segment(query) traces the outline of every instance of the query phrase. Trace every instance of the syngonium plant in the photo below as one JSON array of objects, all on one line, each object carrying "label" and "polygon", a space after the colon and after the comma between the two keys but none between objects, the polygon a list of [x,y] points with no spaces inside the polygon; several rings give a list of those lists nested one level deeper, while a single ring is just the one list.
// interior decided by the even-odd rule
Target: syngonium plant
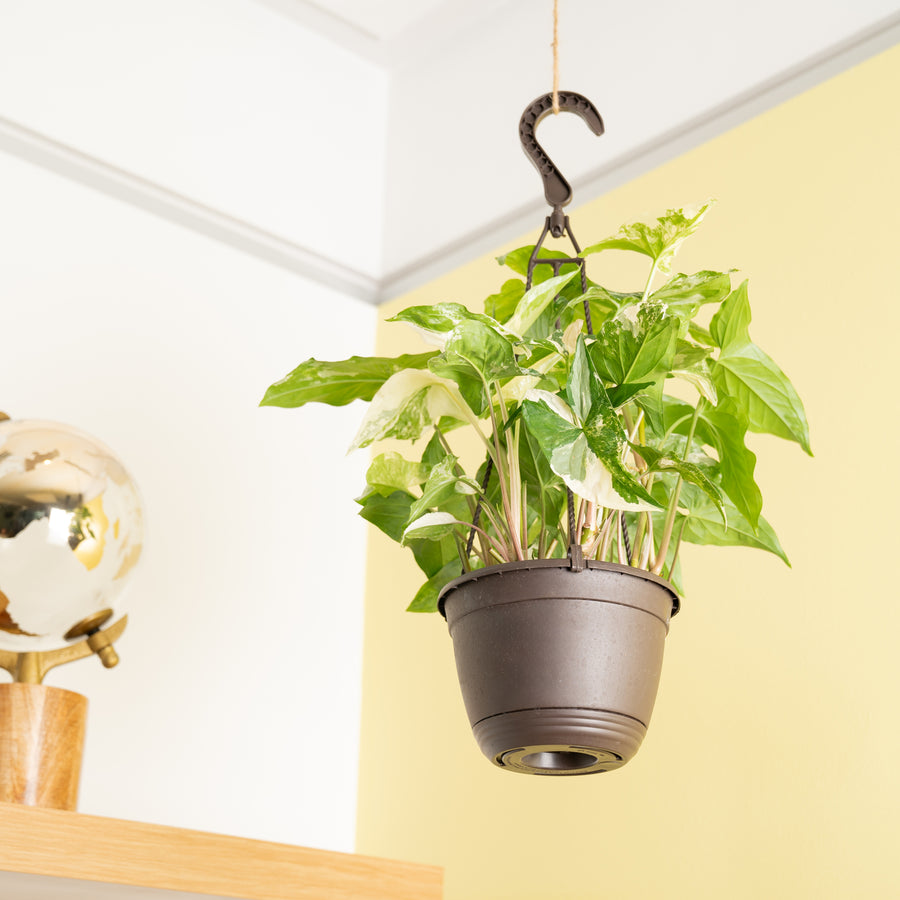
[{"label": "syngonium plant", "polygon": [[[507,280],[478,313],[454,301],[407,308],[390,320],[412,325],[437,349],[393,358],[355,356],[335,363],[309,359],[268,389],[261,404],[295,408],[314,401],[338,406],[359,399],[371,402],[351,448],[364,448],[388,438],[411,442],[413,459],[390,449],[373,457],[359,513],[396,541],[410,548],[426,580],[408,607],[412,611],[435,611],[441,588],[465,571],[515,560],[567,557],[573,543],[581,546],[584,558],[637,566],[679,584],[679,549],[682,543],[755,546],[788,560],[771,525],[761,516],[762,496],[754,478],[755,455],[744,442],[747,432],[763,432],[796,442],[810,454],[808,427],[801,399],[779,366],[751,340],[747,281],[732,289],[731,273],[712,271],[670,275],[672,260],[680,244],[698,228],[709,203],[696,210],[670,210],[654,224],[624,225],[616,235],[584,249],[583,257],[610,250],[632,251],[650,258],[649,272],[642,291],[621,294],[589,281],[585,293],[575,264],[564,264],[556,276],[547,265],[537,265],[529,291],[522,277]],[[466,471],[453,445],[462,430],[476,434],[484,459],[478,471]],[[533,247],[522,247],[498,259],[519,276],[526,275]],[[564,258],[567,254],[541,249],[539,258]],[[588,334],[585,304],[595,333]]]}]

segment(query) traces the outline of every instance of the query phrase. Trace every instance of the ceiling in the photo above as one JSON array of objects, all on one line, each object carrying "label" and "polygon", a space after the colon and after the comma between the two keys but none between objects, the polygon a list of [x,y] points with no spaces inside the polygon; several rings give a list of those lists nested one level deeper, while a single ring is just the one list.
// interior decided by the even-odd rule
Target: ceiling
[{"label": "ceiling", "polygon": [[[553,0],[257,0],[340,47],[382,67],[390,77],[385,184],[384,251],[375,300],[394,296],[533,228],[544,214],[539,184],[517,150],[516,123],[523,106],[550,87]],[[587,94],[600,107],[608,129],[601,145],[585,139],[578,122],[546,122],[541,132],[570,155],[561,160],[578,202],[588,201],[900,41],[899,0],[819,0],[758,0],[753,4],[724,4],[719,0],[649,0],[644,4],[614,5],[597,0],[559,0],[559,31],[562,86]]]},{"label": "ceiling", "polygon": [[504,7],[515,8],[515,0],[317,0],[258,0],[264,5],[276,10],[303,26],[317,32],[354,53],[389,70],[396,71],[424,53],[439,52],[461,31],[477,27],[491,12]]},{"label": "ceiling", "polygon": [[[539,180],[518,147],[517,122],[524,107],[551,87],[552,0],[140,0],[122,5],[118,0],[46,0],[46,4],[5,4],[0,31],[0,149],[344,293],[377,304],[538,228],[546,211]],[[761,0],[741,5],[712,0],[647,0],[640,4],[613,4],[607,0],[559,0],[561,88],[588,95],[602,113],[607,131],[599,142],[575,116],[550,117],[541,127],[541,141],[574,188],[575,206],[591,200],[900,42],[900,0]],[[883,97],[862,99],[895,109],[897,85],[885,85]],[[697,197],[676,195],[660,201],[673,206],[693,203]]]},{"label": "ceiling", "polygon": [[[377,40],[388,41],[395,38],[408,28],[412,27],[426,19],[440,7],[453,5],[442,0],[419,0],[415,3],[403,2],[403,0],[332,0],[332,2],[307,2],[303,5],[312,6]],[[302,0],[297,0],[298,4],[302,4]]]}]

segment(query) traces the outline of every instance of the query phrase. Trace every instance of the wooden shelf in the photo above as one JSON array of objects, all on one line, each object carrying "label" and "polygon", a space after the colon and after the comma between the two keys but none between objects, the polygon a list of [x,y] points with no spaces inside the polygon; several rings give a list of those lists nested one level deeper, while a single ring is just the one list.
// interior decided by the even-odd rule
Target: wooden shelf
[{"label": "wooden shelf", "polygon": [[442,871],[434,867],[245,839],[127,821],[0,803],[0,896],[37,900],[91,896],[100,900],[124,898],[176,898],[190,896],[236,898],[247,900],[311,900],[321,898],[346,900],[441,900]]}]

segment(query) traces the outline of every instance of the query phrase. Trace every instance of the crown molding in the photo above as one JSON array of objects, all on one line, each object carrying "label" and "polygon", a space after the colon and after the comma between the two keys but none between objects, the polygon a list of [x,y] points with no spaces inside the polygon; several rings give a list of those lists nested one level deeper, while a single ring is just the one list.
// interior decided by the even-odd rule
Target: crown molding
[{"label": "crown molding", "polygon": [[348,295],[369,303],[378,303],[380,296],[380,286],[377,279],[340,262],[241,219],[199,202],[23,126],[0,116],[0,150],[198,233]]},{"label": "crown molding", "polygon": [[[589,202],[778,105],[900,43],[900,15],[899,11],[872,26],[772,77],[672,129],[571,181],[573,193],[580,203]],[[548,210],[542,199],[537,199],[485,224],[385,275],[379,285],[379,303],[395,298],[519,237],[540,230]]]},{"label": "crown molding", "polygon": [[[456,240],[414,260],[379,279],[241,219],[201,203],[0,116],[0,149],[24,160],[323,285],[373,305],[398,296],[518,236],[539,228],[545,214],[544,206],[538,199],[464,234]],[[572,181],[574,191],[582,202],[589,201],[865,60],[900,42],[900,11],[861,32],[641,146]]]}]

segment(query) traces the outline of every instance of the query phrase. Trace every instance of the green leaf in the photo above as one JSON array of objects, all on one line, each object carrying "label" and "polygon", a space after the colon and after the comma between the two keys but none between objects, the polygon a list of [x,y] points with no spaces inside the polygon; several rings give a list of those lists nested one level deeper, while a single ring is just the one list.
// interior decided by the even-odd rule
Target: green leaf
[{"label": "green leaf", "polygon": [[486,298],[485,303],[485,313],[500,323],[505,323],[514,313],[525,292],[525,283],[519,279],[510,279],[505,282],[499,292]]},{"label": "green leaf", "polygon": [[672,472],[677,474],[685,481],[696,486],[706,494],[713,502],[721,515],[723,524],[728,524],[724,507],[724,496],[722,491],[705,472],[702,467],[693,462],[684,460],[653,447],[637,445],[632,445],[637,453],[643,458],[648,465],[648,470],[652,472],[668,473]]},{"label": "green leaf", "polygon": [[577,272],[573,272],[548,279],[536,285],[524,294],[513,315],[506,324],[507,328],[516,335],[525,336],[530,327],[536,322],[546,308],[572,279]]},{"label": "green leaf", "polygon": [[[508,267],[524,278],[527,274],[530,260],[534,249],[533,244],[516,249],[496,258],[498,263]],[[548,279],[553,273],[552,266],[539,264],[534,267],[533,278],[533,283],[538,284]],[[542,247],[538,253],[537,260],[565,259],[570,258],[569,254],[562,252]],[[577,264],[568,264],[561,267],[561,274],[567,274],[579,270]]]},{"label": "green leaf", "polygon": [[711,352],[710,348],[692,344],[691,342],[679,339],[676,344],[676,350],[671,366],[671,375],[686,381],[692,385],[704,398],[714,405],[718,402],[717,392],[711,376],[710,358]]},{"label": "green leaf", "polygon": [[739,350],[720,356],[712,371],[713,379],[718,388],[732,397],[748,411],[749,431],[769,433],[782,438],[795,441],[810,455],[809,429],[802,403],[793,386],[773,360],[754,344],[748,344]]},{"label": "green leaf", "polygon": [[725,510],[728,521],[727,529],[722,523],[714,504],[702,492],[691,486],[684,487],[679,506],[687,507],[688,512],[682,539],[695,544],[726,546],[746,546],[769,551],[791,565],[771,525],[760,515],[758,529],[754,529],[734,506],[726,501]]},{"label": "green leaf", "polygon": [[456,471],[456,458],[448,455],[433,467],[423,488],[422,496],[412,506],[410,510],[410,520],[416,519],[431,509],[441,506],[451,499],[455,499],[460,495],[473,495],[480,492],[479,486],[472,479],[459,476]]},{"label": "green leaf", "polygon": [[405,528],[409,519],[409,511],[415,497],[402,491],[396,491],[385,497],[377,493],[365,494],[356,501],[362,506],[359,512],[360,516],[374,525],[394,541],[400,542]]},{"label": "green leaf", "polygon": [[[546,456],[542,452],[537,440],[526,427],[522,429],[519,445],[519,463],[522,480],[527,486],[527,504],[534,512],[535,526],[533,540],[538,541],[540,530],[544,530],[545,540],[541,548],[543,555],[555,535],[554,530],[556,523],[560,522],[567,500],[565,485],[553,471]],[[496,485],[496,477],[491,483]],[[565,539],[564,535],[561,541],[564,545]]]},{"label": "green leaf", "polygon": [[753,529],[757,528],[762,507],[762,496],[754,477],[756,455],[745,446],[745,436],[747,429],[747,417],[731,398],[724,398],[716,408],[706,408],[702,414],[702,419],[712,427],[711,436],[719,458],[719,470],[723,489],[729,498]]},{"label": "green leaf", "polygon": [[464,400],[456,383],[426,370],[405,369],[391,376],[374,396],[350,449],[365,447],[378,440],[389,438],[414,440],[418,438],[426,428],[446,417],[467,422],[479,431],[478,419]]},{"label": "green leaf", "polygon": [[410,494],[427,480],[428,475],[427,467],[421,463],[411,462],[395,451],[389,451],[374,458],[366,474],[368,489],[386,497],[399,490]]},{"label": "green leaf", "polygon": [[671,315],[678,316],[685,325],[695,316],[701,305],[720,302],[729,294],[731,287],[730,274],[704,270],[691,275],[680,274],[676,275],[651,295],[649,299],[665,305],[666,311]]},{"label": "green leaf", "polygon": [[437,429],[428,441],[422,454],[422,464],[429,470],[448,455],[447,451],[440,437]]},{"label": "green leaf", "polygon": [[583,335],[579,335],[565,390],[567,399],[577,421],[584,422],[590,413],[592,402],[591,378],[593,374],[589,364]]},{"label": "green leaf", "polygon": [[622,308],[640,302],[643,293],[620,293],[610,290],[598,285],[591,285],[584,294],[580,294],[568,300],[566,306],[578,315],[583,315],[584,301],[588,302],[594,331],[598,330],[600,326]]},{"label": "green leaf", "polygon": [[429,368],[437,374],[452,378],[459,372],[476,377],[485,384],[526,373],[517,364],[512,343],[492,328],[479,321],[471,320],[460,324],[449,334],[443,352],[429,361]]},{"label": "green leaf", "polygon": [[584,337],[579,336],[578,349],[586,362],[589,373],[590,407],[588,414],[583,418],[583,429],[588,446],[610,473],[613,488],[628,504],[639,507],[648,503],[655,506],[655,501],[637,479],[626,467],[623,462],[626,438],[623,425],[612,405],[598,373],[584,350]]},{"label": "green leaf", "polygon": [[477,321],[501,334],[503,330],[497,321],[488,316],[471,312],[461,304],[448,302],[431,305],[415,306],[406,309],[386,321],[391,322],[403,322],[412,326],[424,334],[426,338],[432,341],[436,339],[443,345],[444,336],[466,322]]},{"label": "green leaf", "polygon": [[406,545],[415,540],[440,540],[455,533],[461,533],[457,530],[461,528],[467,532],[472,525],[458,519],[449,513],[440,511],[426,513],[413,520],[404,530],[401,539],[401,544]]},{"label": "green leaf", "polygon": [[709,331],[695,322],[691,322],[688,327],[688,334],[696,341],[710,348],[716,346],[714,341]]},{"label": "green leaf", "polygon": [[285,377],[271,385],[260,402],[260,406],[275,406],[287,408],[299,407],[309,402],[320,402],[335,406],[345,405],[356,399],[370,401],[381,386],[394,374],[404,369],[422,369],[437,352],[431,351],[419,354],[403,355],[395,358],[367,357],[354,356],[346,360],[332,362],[309,359],[302,363]]},{"label": "green leaf", "polygon": [[678,319],[665,313],[659,304],[644,303],[622,310],[614,319],[603,324],[588,351],[593,365],[601,377],[615,384],[645,381],[656,381],[670,368],[674,353],[680,324]]},{"label": "green leaf", "polygon": [[610,402],[613,408],[618,410],[642,391],[652,386],[654,382],[640,382],[638,383],[629,383],[617,385],[611,388],[607,391]]},{"label": "green leaf", "polygon": [[711,335],[721,350],[718,359],[712,369],[712,378],[718,389],[734,399],[746,411],[749,431],[769,433],[788,440],[796,441],[810,456],[809,430],[803,404],[789,379],[769,356],[749,338],[749,324],[751,319],[746,280],[722,304],[710,324]]},{"label": "green leaf", "polygon": [[660,379],[649,386],[635,396],[635,402],[644,413],[647,425],[651,432],[659,438],[663,437],[666,431],[664,421],[666,396],[664,392],[664,380]]},{"label": "green leaf", "polygon": [[713,317],[710,323],[710,333],[717,346],[725,350],[733,346],[742,347],[750,342],[749,327],[751,316],[748,294],[748,281],[746,280],[727,297]]},{"label": "green leaf", "polygon": [[551,468],[577,495],[607,508],[642,510],[655,507],[656,503],[621,462],[621,450],[625,436],[607,398],[605,405],[595,401],[585,424],[576,422],[573,411],[558,397],[535,389],[523,403],[523,415],[527,428],[548,460]]},{"label": "green leaf", "polygon": [[637,252],[648,256],[655,261],[660,272],[668,272],[671,261],[683,241],[696,230],[711,205],[711,200],[694,210],[676,209],[668,210],[664,216],[658,218],[656,226],[638,223],[623,226],[615,236],[587,247],[582,253],[583,256],[610,249],[617,249]]},{"label": "green leaf", "polygon": [[462,573],[462,567],[458,558],[450,561],[420,587],[413,600],[407,608],[407,612],[414,612],[429,613],[437,611],[439,595],[443,587]]}]

